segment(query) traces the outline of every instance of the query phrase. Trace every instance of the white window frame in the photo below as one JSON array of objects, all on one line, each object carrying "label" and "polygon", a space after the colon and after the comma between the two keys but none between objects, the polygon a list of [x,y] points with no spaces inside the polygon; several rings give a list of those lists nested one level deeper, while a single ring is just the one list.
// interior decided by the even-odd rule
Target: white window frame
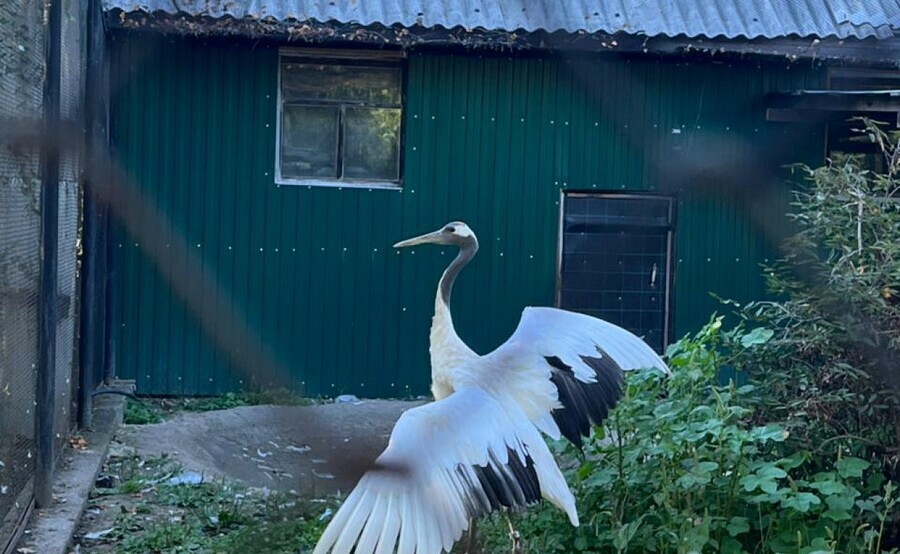
[{"label": "white window frame", "polygon": [[337,62],[341,60],[404,60],[406,55],[398,51],[339,50],[308,48],[284,47],[279,49],[277,64],[276,138],[274,179],[276,185],[319,187],[401,190],[403,181],[402,170],[403,127],[405,104],[405,96],[402,84],[405,80],[406,67],[401,65],[401,124],[398,140],[398,180],[388,180],[340,178],[333,179],[317,178],[294,178],[284,177],[281,173],[282,129],[281,129],[283,105],[282,90],[282,61],[284,57],[300,58],[331,59]]}]

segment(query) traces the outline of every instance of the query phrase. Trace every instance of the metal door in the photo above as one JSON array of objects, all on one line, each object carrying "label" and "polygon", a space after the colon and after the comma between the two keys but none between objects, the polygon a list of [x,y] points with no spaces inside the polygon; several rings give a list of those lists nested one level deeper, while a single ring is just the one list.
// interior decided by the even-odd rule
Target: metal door
[{"label": "metal door", "polygon": [[561,211],[560,248],[556,301],[559,307],[591,315],[621,326],[640,336],[658,352],[662,352],[669,340],[671,293],[671,264],[674,202],[668,197],[641,195],[564,193]]}]

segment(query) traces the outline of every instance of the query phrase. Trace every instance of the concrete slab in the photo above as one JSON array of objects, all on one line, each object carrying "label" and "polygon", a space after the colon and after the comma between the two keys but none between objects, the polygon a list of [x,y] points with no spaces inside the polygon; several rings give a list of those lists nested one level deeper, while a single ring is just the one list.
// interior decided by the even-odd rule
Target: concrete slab
[{"label": "concrete slab", "polygon": [[121,424],[124,408],[124,397],[117,395],[103,395],[94,399],[92,429],[83,431],[80,435],[85,441],[76,443],[77,448],[67,445],[58,465],[53,491],[53,504],[48,508],[34,511],[30,523],[16,549],[18,553],[65,554],[72,540],[74,531],[87,502],[89,493],[105,458],[112,436]]},{"label": "concrete slab", "polygon": [[349,491],[386,445],[395,422],[405,410],[424,403],[420,401],[361,400],[363,401],[305,406],[252,406],[202,413],[183,412],[160,424],[123,426],[116,439],[142,457],[166,454],[187,471],[201,473],[206,479],[221,478],[239,481],[249,486],[294,491],[309,497]]}]

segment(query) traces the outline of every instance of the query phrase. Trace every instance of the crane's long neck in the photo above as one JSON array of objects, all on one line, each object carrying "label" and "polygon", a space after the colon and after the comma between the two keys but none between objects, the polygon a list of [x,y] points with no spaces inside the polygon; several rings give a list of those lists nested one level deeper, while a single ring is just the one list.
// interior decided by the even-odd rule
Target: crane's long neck
[{"label": "crane's long neck", "polygon": [[473,240],[462,245],[457,256],[445,270],[440,280],[439,284],[437,301],[442,301],[449,312],[449,305],[452,288],[456,278],[463,268],[475,255],[478,249],[478,244]]},{"label": "crane's long neck", "polygon": [[468,360],[478,356],[459,337],[455,331],[449,305],[452,288],[456,278],[462,269],[474,256],[478,248],[477,242],[472,240],[461,247],[458,255],[444,272],[440,280],[435,301],[435,309],[430,336],[430,350],[433,382],[432,387],[436,399],[440,399],[452,393],[453,387],[448,371]]}]

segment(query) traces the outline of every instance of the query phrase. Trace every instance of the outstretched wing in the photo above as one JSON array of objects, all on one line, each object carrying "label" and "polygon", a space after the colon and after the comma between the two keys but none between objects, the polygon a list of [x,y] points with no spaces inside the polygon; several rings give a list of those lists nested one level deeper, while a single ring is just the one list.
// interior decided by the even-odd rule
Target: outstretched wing
[{"label": "outstretched wing", "polygon": [[376,468],[366,473],[330,522],[313,553],[358,554],[386,553],[413,554],[436,554],[449,550],[466,528],[470,519],[503,507],[523,506],[538,501],[542,495],[565,511],[574,525],[578,525],[574,499],[540,434],[518,409],[509,410],[479,389],[461,389],[443,400],[409,410],[402,415],[393,431],[387,448],[376,461]]},{"label": "outstretched wing", "polygon": [[669,369],[663,360],[637,336],[611,323],[586,315],[553,308],[532,308],[525,309],[515,333],[508,340],[494,351],[466,365],[460,374],[464,383],[483,388],[505,405],[516,404],[544,432],[556,440],[561,434],[580,448],[583,436],[588,436],[591,426],[601,423],[615,405],[622,392],[623,371],[644,368],[656,368],[668,374]]}]

